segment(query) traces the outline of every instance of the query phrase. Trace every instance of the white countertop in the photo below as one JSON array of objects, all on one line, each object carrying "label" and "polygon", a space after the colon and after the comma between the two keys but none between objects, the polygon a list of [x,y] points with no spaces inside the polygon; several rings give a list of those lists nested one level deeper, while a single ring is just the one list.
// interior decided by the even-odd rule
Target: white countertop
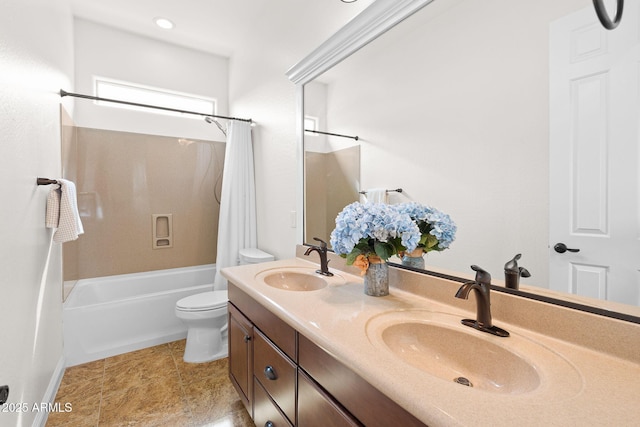
[{"label": "white countertop", "polygon": [[[426,424],[432,426],[546,426],[589,425],[626,426],[640,424],[640,365],[631,361],[561,340],[494,319],[494,324],[509,331],[512,337],[499,338],[459,325],[459,319],[469,317],[468,311],[392,287],[388,297],[365,296],[361,277],[331,269],[336,275],[325,288],[313,291],[291,291],[274,288],[255,278],[264,270],[288,268],[317,268],[317,264],[296,258],[274,262],[227,268],[222,271],[226,278],[309,339],[326,350],[386,395]],[[482,338],[515,351],[535,367],[540,375],[540,386],[531,391],[514,394],[507,394],[466,387],[437,377],[407,363],[379,343],[375,330],[401,311],[416,319],[429,313],[446,313],[440,318],[470,334],[482,334]],[[460,342],[460,351],[465,351],[465,342]],[[553,362],[547,366],[545,358]],[[436,281],[445,279],[429,278]]]}]

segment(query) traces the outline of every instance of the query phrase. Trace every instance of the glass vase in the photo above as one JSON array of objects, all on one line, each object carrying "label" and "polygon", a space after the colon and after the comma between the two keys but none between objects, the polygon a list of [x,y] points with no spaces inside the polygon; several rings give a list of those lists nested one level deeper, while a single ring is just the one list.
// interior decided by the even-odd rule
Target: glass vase
[{"label": "glass vase", "polygon": [[389,275],[388,264],[378,257],[369,257],[369,265],[364,277],[364,294],[371,296],[384,296],[389,295]]},{"label": "glass vase", "polygon": [[422,248],[417,248],[411,252],[405,252],[401,260],[402,265],[419,269],[425,269],[424,252]]}]

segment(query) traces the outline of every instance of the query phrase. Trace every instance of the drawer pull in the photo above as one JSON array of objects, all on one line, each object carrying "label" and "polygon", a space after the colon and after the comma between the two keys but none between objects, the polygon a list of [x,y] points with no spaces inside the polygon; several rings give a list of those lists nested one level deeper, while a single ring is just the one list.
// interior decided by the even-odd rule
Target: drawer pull
[{"label": "drawer pull", "polygon": [[267,427],[275,427],[275,424],[271,421],[267,421],[264,426]]},{"label": "drawer pull", "polygon": [[272,366],[266,366],[264,370],[264,374],[267,379],[271,380],[275,380],[277,379],[277,375],[275,371]]},{"label": "drawer pull", "polygon": [[252,338],[248,335],[245,335],[244,337],[244,341],[245,343],[250,341],[251,339]]}]

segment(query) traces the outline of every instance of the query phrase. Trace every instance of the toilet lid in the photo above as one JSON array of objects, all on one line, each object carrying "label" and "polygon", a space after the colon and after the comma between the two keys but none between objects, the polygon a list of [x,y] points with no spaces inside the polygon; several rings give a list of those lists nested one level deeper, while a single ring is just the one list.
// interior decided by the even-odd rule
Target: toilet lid
[{"label": "toilet lid", "polygon": [[201,311],[219,308],[226,306],[228,299],[227,291],[210,291],[189,296],[179,300],[176,304],[177,309],[184,311]]}]

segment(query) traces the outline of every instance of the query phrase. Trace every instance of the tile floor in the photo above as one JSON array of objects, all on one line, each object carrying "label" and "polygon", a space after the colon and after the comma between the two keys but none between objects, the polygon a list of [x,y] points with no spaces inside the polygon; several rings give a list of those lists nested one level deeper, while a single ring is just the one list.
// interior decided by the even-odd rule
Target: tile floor
[{"label": "tile floor", "polygon": [[228,358],[201,364],[186,364],[182,358],[185,342],[181,340],[68,368],[65,372],[55,400],[63,406],[69,402],[72,408],[70,412],[51,412],[45,427],[82,427],[133,426],[150,427],[154,426],[171,427],[255,427],[228,378]]}]

